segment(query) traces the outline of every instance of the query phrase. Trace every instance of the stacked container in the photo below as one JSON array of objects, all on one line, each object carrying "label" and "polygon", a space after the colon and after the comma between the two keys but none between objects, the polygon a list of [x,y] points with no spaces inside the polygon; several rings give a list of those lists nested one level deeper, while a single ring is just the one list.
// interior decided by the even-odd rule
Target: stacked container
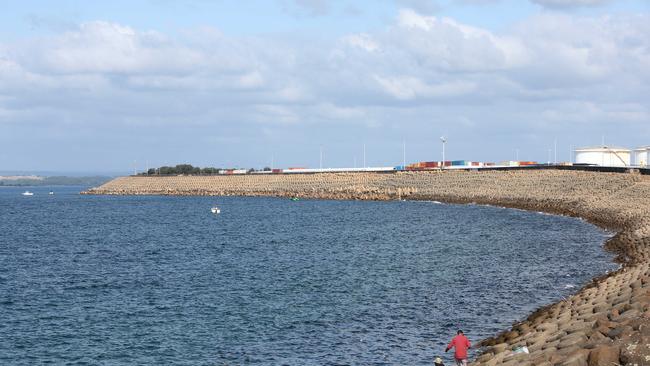
[{"label": "stacked container", "polygon": [[521,166],[525,166],[538,165],[538,163],[533,161],[520,161],[519,164]]}]

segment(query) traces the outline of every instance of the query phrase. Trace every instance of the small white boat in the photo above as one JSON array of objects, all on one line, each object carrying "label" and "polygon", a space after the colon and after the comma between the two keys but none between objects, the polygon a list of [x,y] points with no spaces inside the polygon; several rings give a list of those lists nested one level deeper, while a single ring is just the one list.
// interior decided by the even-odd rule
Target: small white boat
[{"label": "small white boat", "polygon": [[54,193],[55,192],[51,191],[50,190],[49,195],[54,195]]},{"label": "small white boat", "polygon": [[21,194],[24,196],[33,196],[34,194],[35,193],[28,191],[26,191]]},{"label": "small white boat", "polygon": [[211,212],[214,214],[218,214],[220,213],[220,209],[216,206],[215,206],[211,208]]}]

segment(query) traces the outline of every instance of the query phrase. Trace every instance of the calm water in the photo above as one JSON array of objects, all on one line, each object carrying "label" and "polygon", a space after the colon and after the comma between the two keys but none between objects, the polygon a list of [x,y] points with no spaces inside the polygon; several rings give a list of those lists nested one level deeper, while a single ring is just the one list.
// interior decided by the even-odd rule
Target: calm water
[{"label": "calm water", "polygon": [[[298,202],[269,198],[149,197],[94,197],[75,194],[82,188],[55,188],[56,196],[47,196],[48,188],[34,188],[35,197],[22,197],[20,188],[0,188],[0,365],[65,364],[138,365],[334,365],[430,365],[434,356],[444,352],[444,345],[460,326],[473,341],[498,332],[539,306],[568,294],[593,276],[615,267],[600,247],[607,234],[579,220],[491,207],[444,205],[427,202],[355,202],[304,200]],[[223,214],[212,215],[209,208],[217,201]]]}]

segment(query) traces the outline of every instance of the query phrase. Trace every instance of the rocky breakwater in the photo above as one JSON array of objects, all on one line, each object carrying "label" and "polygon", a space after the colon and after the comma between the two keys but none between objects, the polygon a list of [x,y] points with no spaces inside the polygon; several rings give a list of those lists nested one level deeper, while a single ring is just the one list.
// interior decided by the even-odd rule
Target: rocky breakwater
[{"label": "rocky breakwater", "polygon": [[[396,199],[435,200],[458,203],[480,203],[581,217],[597,225],[618,232],[604,246],[615,252],[622,266],[620,270],[597,279],[568,298],[540,309],[502,333],[480,342],[484,352],[471,364],[476,365],[609,365],[650,365],[650,179],[636,174],[627,174],[542,170],[524,171],[484,171],[403,172],[392,174],[352,173],[298,175],[223,176],[207,177],[123,177],[83,193],[90,194],[147,194],[272,196],[335,199]],[[530,353],[513,351],[525,346]]]}]

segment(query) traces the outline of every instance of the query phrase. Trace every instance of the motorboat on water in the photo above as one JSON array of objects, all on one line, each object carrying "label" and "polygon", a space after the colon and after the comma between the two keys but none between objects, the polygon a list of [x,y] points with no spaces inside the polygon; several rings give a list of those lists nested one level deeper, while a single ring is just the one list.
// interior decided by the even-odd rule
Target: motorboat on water
[{"label": "motorboat on water", "polygon": [[49,191],[49,195],[54,195],[54,192],[53,191]]},{"label": "motorboat on water", "polygon": [[28,191],[26,191],[21,194],[24,196],[33,196],[34,194],[35,193]]},{"label": "motorboat on water", "polygon": [[219,208],[216,206],[215,206],[211,208],[211,212],[214,214],[219,214],[221,212]]}]

